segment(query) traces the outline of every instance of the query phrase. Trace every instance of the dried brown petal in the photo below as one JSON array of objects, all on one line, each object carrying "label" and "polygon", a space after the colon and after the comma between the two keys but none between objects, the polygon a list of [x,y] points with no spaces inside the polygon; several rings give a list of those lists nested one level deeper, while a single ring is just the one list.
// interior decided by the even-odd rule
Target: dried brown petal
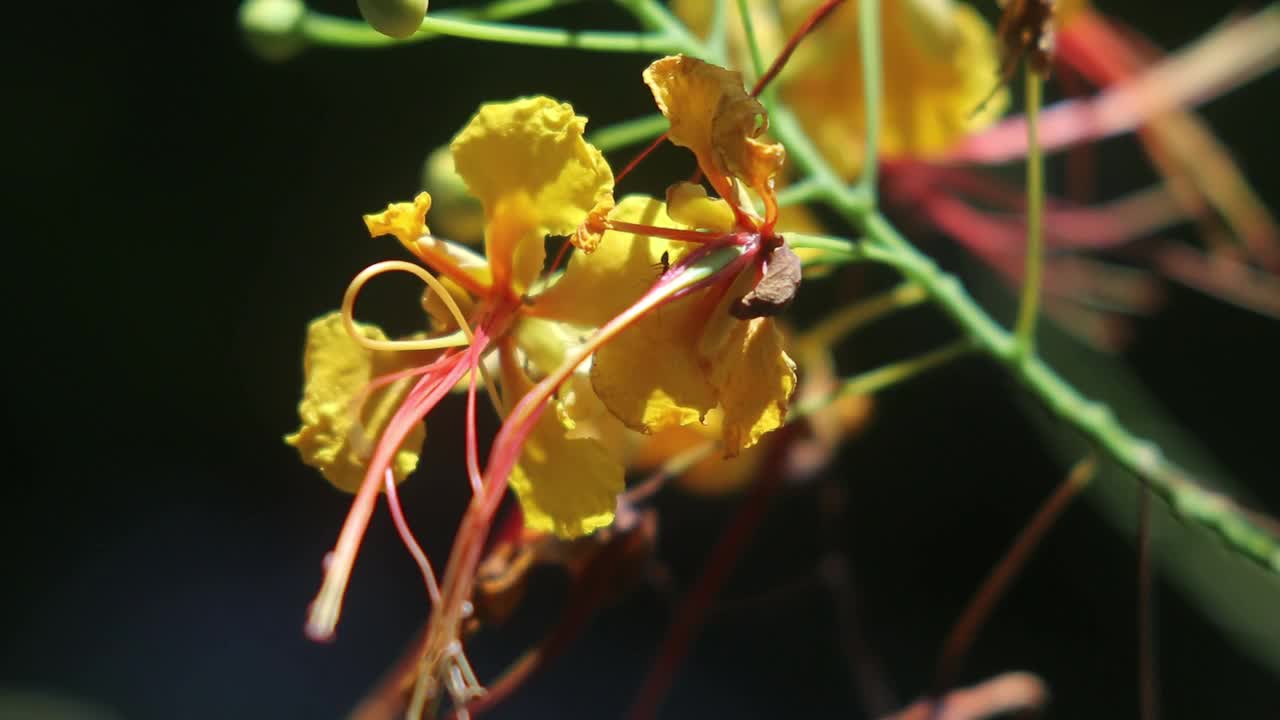
[{"label": "dried brown petal", "polygon": [[786,244],[780,244],[772,250],[764,265],[763,275],[752,290],[730,307],[730,313],[735,317],[742,320],[777,315],[787,307],[797,294],[801,279],[801,259]]}]

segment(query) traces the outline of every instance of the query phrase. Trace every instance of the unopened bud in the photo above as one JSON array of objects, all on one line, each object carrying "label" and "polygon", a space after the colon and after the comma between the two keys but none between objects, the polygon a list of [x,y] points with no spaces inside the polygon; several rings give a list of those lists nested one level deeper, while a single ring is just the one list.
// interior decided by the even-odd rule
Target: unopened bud
[{"label": "unopened bud", "polygon": [[272,62],[286,61],[299,53],[306,47],[306,42],[299,32],[307,7],[302,0],[244,0],[239,11],[239,23],[249,46],[259,57]]},{"label": "unopened bud", "polygon": [[358,7],[365,20],[378,32],[397,39],[404,39],[414,34],[420,27],[428,8],[428,0],[357,0]]},{"label": "unopened bud", "polygon": [[432,216],[432,226],[440,236],[456,242],[471,244],[478,243],[483,236],[484,226],[483,209],[478,199],[470,194],[465,183],[456,171],[450,149],[447,145],[438,148],[428,155],[423,167],[421,186],[432,195],[435,211]]}]

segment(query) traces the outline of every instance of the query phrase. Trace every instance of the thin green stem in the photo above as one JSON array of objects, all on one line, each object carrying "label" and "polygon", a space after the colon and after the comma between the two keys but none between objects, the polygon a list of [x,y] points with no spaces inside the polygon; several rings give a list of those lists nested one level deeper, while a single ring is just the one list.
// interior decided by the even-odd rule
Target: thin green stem
[{"label": "thin green stem", "polygon": [[728,57],[728,21],[727,0],[715,0],[715,6],[706,40],[706,47],[719,57]]},{"label": "thin green stem", "polygon": [[813,327],[805,331],[798,340],[797,347],[804,349],[811,348],[830,348],[841,338],[874,321],[927,300],[928,296],[920,286],[909,282],[903,282],[891,289],[842,308],[825,317]]},{"label": "thin green stem", "polygon": [[1025,69],[1025,91],[1027,144],[1026,225],[1025,271],[1016,325],[1016,350],[1020,357],[1030,356],[1035,350],[1035,331],[1039,310],[1044,260],[1042,223],[1043,219],[1044,177],[1043,160],[1038,138],[1038,117],[1041,104],[1042,79],[1028,65]]},{"label": "thin green stem", "polygon": [[589,133],[588,140],[602,152],[606,153],[619,149],[651,140],[659,136],[668,129],[668,122],[663,115],[656,113],[607,126]]},{"label": "thin green stem", "polygon": [[758,78],[763,75],[765,68],[754,27],[748,0],[737,0],[738,9],[748,46],[753,68],[754,78]]},{"label": "thin green stem", "polygon": [[691,33],[683,22],[672,14],[666,6],[655,0],[614,0],[617,4],[632,13],[645,28],[671,40],[673,47],[668,53],[682,53],[722,65],[727,64],[726,58],[715,47],[702,43]]},{"label": "thin green stem", "polygon": [[881,40],[880,0],[860,0],[858,4],[860,54],[863,67],[862,78],[863,82],[865,122],[865,136],[862,173],[856,188],[869,199],[868,206],[875,206],[878,171],[878,156],[881,114],[880,110],[883,96],[882,80],[883,76]]},{"label": "thin green stem", "polygon": [[915,378],[926,372],[943,366],[974,349],[973,343],[966,338],[927,353],[866,372],[845,380],[837,390],[824,397],[816,398],[809,402],[793,404],[786,421],[792,422],[816,412],[842,397],[853,395],[869,395]]},{"label": "thin green stem", "polygon": [[572,31],[432,15],[425,17],[419,32],[409,38],[397,40],[381,34],[362,21],[308,11],[301,24],[300,34],[308,43],[332,47],[370,48],[421,42],[444,35],[482,41],[541,47],[568,48],[592,51],[653,54],[673,53],[682,45],[666,35],[658,33],[638,33],[607,31]]},{"label": "thin green stem", "polygon": [[826,194],[826,188],[819,182],[812,178],[805,178],[790,185],[778,192],[777,200],[780,207],[805,204],[824,198]]},{"label": "thin green stem", "polygon": [[933,261],[910,245],[878,212],[862,223],[869,240],[860,244],[865,257],[890,264],[926,290],[944,312],[977,344],[978,349],[997,361],[1052,413],[1078,431],[1121,465],[1147,484],[1153,492],[1166,501],[1175,515],[1213,530],[1234,550],[1276,573],[1280,573],[1280,541],[1239,511],[1228,499],[1195,483],[1185,471],[1166,458],[1156,445],[1129,432],[1104,404],[1086,398],[1038,357],[1019,358],[1013,336],[998,324],[966,293],[958,279],[941,271]]}]

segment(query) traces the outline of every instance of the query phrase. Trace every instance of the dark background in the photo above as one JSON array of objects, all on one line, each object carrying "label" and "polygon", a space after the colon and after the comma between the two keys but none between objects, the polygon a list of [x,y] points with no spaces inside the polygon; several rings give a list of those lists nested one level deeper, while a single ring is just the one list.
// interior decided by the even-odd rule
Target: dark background
[{"label": "dark background", "polygon": [[[542,92],[572,103],[598,127],[652,110],[639,76],[647,58],[508,48],[444,39],[419,47],[364,53],[317,49],[281,66],[262,63],[241,45],[233,3],[98,4],[51,16],[11,20],[20,53],[11,67],[9,171],[18,191],[11,208],[5,293],[7,417],[3,538],[7,568],[0,628],[0,691],[71,697],[126,718],[337,717],[352,705],[397,654],[424,612],[420,581],[385,517],[378,515],[359,559],[336,644],[316,646],[301,635],[303,615],[348,503],[279,440],[295,427],[305,323],[337,305],[350,275],[395,251],[393,242],[367,240],[359,216],[416,191],[421,159],[460,128],[481,101]],[[927,687],[940,640],[975,586],[1067,466],[1047,449],[1028,409],[996,368],[973,359],[882,396],[870,431],[849,444],[819,484],[787,490],[761,528],[670,696],[664,717],[859,716],[832,599],[816,568],[827,551],[853,576],[860,623],[903,703]],[[1039,671],[1056,694],[1052,717],[1136,716],[1135,561],[1131,543],[1082,502],[1052,534],[982,635],[966,668],[966,682],[1009,668]],[[1163,315],[1140,322],[1128,360],[1176,418],[1274,509],[1279,507],[1274,460],[1280,325],[1176,288]],[[570,654],[497,713],[499,717],[617,717],[628,706],[669,617],[669,597],[645,587],[603,613]],[[1157,603],[1166,717],[1257,717],[1275,710],[1276,679],[1236,649],[1204,616],[1164,585]],[[433,423],[422,473],[402,491],[412,520],[440,559],[464,500],[458,422]],[[1272,76],[1211,105],[1205,113],[1274,208],[1280,181],[1272,145],[1278,83]],[[733,504],[665,496],[660,554],[679,587],[687,586]],[[538,635],[553,613],[563,582],[550,572],[538,577],[527,613],[474,644],[477,663],[487,677]],[[945,323],[923,311],[874,327],[842,358],[852,370],[927,347],[947,336]],[[1222,18],[1212,4],[1106,3],[1167,48],[1184,44]],[[1103,189],[1135,188],[1152,180],[1139,152],[1126,141],[1107,154]],[[412,287],[391,285],[361,312],[401,331],[415,320],[397,313]],[[668,151],[623,190],[653,190],[688,168],[684,157]],[[605,28],[621,16],[605,3],[589,3],[546,20]],[[835,531],[824,530],[817,499],[830,485],[847,488],[847,507]],[[806,285],[807,308],[841,300],[853,279]],[[917,234],[918,241],[952,261],[960,257],[944,239]]]}]

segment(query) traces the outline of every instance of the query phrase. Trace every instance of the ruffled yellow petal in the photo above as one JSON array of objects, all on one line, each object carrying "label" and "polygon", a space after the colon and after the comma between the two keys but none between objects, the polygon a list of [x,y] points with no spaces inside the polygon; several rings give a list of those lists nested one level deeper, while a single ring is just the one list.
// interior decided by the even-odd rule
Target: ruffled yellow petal
[{"label": "ruffled yellow petal", "polygon": [[741,74],[687,56],[670,56],[654,62],[644,71],[644,79],[652,92],[660,110],[670,121],[670,141],[694,152],[703,171],[722,197],[732,197],[727,177],[738,177],[761,195],[771,191],[773,178],[780,169],[785,156],[781,145],[757,139],[767,127],[767,116],[763,106],[744,90]]},{"label": "ruffled yellow petal", "polygon": [[[566,434],[568,429],[557,412],[550,409],[543,414],[526,440],[520,458],[509,479],[510,485],[517,495],[523,512],[525,525],[532,530],[552,533],[561,538],[569,539],[588,534],[612,523],[616,509],[617,497],[624,487],[624,468],[593,439],[570,439]],[[523,395],[532,384],[511,358],[503,356],[503,385],[515,398]]]},{"label": "ruffled yellow petal", "polygon": [[575,115],[571,106],[542,96],[484,105],[451,145],[455,167],[473,195],[480,200],[488,220],[492,223],[503,199],[523,192],[536,210],[536,221],[526,241],[542,244],[545,234],[576,236],[575,231],[591,212],[603,213],[612,207],[613,175],[602,154],[582,137],[587,119]]},{"label": "ruffled yellow petal", "polygon": [[698,184],[683,182],[669,186],[666,192],[667,212],[670,217],[677,222],[691,228],[727,233],[734,229],[736,219],[732,209],[724,199],[708,197],[704,187]]},{"label": "ruffled yellow petal", "polygon": [[[405,379],[372,393],[357,413],[352,401],[374,378],[425,363],[424,353],[372,351],[361,346],[348,335],[339,313],[331,313],[312,322],[309,328],[304,360],[305,387],[299,410],[302,425],[297,432],[285,438],[286,443],[297,447],[304,461],[320,470],[329,482],[346,492],[355,492],[362,482],[374,444],[412,384],[412,379]],[[403,480],[416,467],[425,432],[420,423],[406,439],[390,464],[396,479]],[[386,340],[384,333],[377,326],[357,324],[358,329],[369,339]]]},{"label": "ruffled yellow petal", "polygon": [[756,444],[763,435],[782,426],[785,421],[790,398],[796,386],[795,365],[783,350],[784,337],[770,318],[755,318],[750,320],[735,322],[728,337],[711,369],[709,379],[716,389],[724,412],[722,439],[725,454],[731,456]]},{"label": "ruffled yellow petal", "polygon": [[393,235],[409,252],[414,252],[419,239],[430,233],[425,218],[432,205],[432,198],[428,193],[422,192],[417,195],[412,202],[389,203],[386,210],[380,213],[363,215],[363,219],[372,238],[384,235]]},{"label": "ruffled yellow petal", "polygon": [[[661,261],[664,252],[669,263],[676,262],[691,249],[691,244],[614,231],[608,231],[599,249],[591,255],[573,254],[564,274],[553,286],[536,297],[532,311],[539,316],[587,327],[599,327],[638,300],[662,272]],[[662,201],[642,196],[628,196],[620,201],[609,217],[620,221],[669,228],[678,228],[682,225],[669,217]]]}]

